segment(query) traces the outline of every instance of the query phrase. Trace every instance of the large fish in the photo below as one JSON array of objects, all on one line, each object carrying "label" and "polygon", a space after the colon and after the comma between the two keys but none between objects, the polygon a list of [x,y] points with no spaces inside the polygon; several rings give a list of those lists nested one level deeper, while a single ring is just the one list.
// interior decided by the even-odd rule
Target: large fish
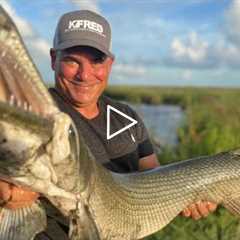
[{"label": "large fish", "polygon": [[[223,205],[235,214],[240,214],[240,151],[236,150],[218,154],[214,156],[196,158],[158,168],[150,171],[130,174],[119,174],[108,171],[98,164],[77,132],[71,119],[65,114],[59,111],[50,96],[28,54],[17,30],[12,21],[2,8],[0,8],[0,178],[14,184],[27,187],[42,194],[66,216],[70,219],[70,226],[69,239],[74,240],[103,240],[107,239],[116,240],[132,240],[142,238],[164,227],[184,209],[190,204],[199,200],[212,201]],[[40,201],[36,201],[32,206],[15,210],[0,208],[0,240],[29,240],[34,239],[35,235],[46,228],[46,213]]]}]

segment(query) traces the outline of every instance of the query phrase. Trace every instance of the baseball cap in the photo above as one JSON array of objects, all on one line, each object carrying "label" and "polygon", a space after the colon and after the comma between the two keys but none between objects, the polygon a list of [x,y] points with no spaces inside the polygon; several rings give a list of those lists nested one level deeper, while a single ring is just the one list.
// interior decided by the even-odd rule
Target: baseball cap
[{"label": "baseball cap", "polygon": [[64,14],[60,19],[57,26],[54,38],[53,44],[53,48],[57,50],[61,50],[77,46],[87,46],[95,48],[99,50],[114,59],[114,55],[110,52],[111,44],[111,28],[108,22],[105,18],[98,14],[94,12],[87,10],[78,10],[80,11],[75,11]]}]

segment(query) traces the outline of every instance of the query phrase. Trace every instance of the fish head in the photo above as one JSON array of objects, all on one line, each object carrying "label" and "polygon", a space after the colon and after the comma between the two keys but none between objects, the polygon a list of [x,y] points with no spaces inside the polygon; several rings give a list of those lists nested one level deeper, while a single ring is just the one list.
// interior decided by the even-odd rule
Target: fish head
[{"label": "fish head", "polygon": [[[20,176],[21,174],[26,175],[27,167],[32,169],[34,165],[38,168],[36,174],[37,176],[42,174],[42,177],[48,173],[47,168],[48,164],[52,169],[56,166],[63,164],[68,165],[74,158],[75,162],[78,157],[78,140],[75,127],[69,116],[61,112],[55,114],[49,118],[43,117],[31,111],[27,111],[20,107],[9,104],[0,100],[0,166],[0,175],[4,174],[8,176]],[[44,163],[42,167],[40,167],[39,163]],[[19,169],[25,170],[22,173]]]},{"label": "fish head", "polygon": [[76,129],[70,117],[59,110],[52,99],[44,83],[27,50],[15,25],[0,5],[0,179],[16,184],[25,185],[36,191],[49,194],[46,189],[52,184],[67,188],[73,188],[64,184],[64,172],[60,169],[66,169],[66,165],[73,165],[77,162],[79,149],[78,148],[78,139]]}]

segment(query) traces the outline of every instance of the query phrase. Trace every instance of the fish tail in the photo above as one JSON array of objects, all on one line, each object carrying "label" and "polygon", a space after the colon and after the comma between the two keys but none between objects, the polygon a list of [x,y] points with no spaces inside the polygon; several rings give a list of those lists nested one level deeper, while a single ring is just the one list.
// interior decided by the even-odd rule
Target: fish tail
[{"label": "fish tail", "polygon": [[47,222],[45,210],[40,206],[39,202],[35,202],[30,206],[22,208],[11,210],[13,209],[1,208],[0,211],[0,240],[32,240],[39,232],[43,231],[46,227]]}]

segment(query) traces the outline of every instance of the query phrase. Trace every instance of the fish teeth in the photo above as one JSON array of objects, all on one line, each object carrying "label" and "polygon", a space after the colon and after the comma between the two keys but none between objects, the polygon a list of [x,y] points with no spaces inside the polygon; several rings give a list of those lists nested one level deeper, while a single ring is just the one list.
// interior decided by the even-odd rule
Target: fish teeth
[{"label": "fish teeth", "polygon": [[6,51],[3,51],[1,55],[1,57],[4,57],[6,55]]},{"label": "fish teeth", "polygon": [[31,105],[28,105],[28,111],[32,112],[33,110]]},{"label": "fish teeth", "polygon": [[10,97],[9,104],[12,106],[14,106],[15,102],[15,98],[14,95],[11,95]]},{"label": "fish teeth", "polygon": [[26,111],[28,111],[28,103],[25,101],[23,104],[23,109]]},{"label": "fish teeth", "polygon": [[22,102],[21,100],[17,99],[16,98],[12,93],[9,100],[10,107],[11,106],[16,106],[20,108],[22,108],[26,111],[33,112],[32,106],[30,104],[29,105],[27,101]]},{"label": "fish teeth", "polygon": [[22,102],[19,100],[17,100],[17,107],[21,108],[20,107],[22,106]]},{"label": "fish teeth", "polygon": [[17,105],[18,107],[22,107],[25,111],[33,112],[32,106],[27,102],[25,100],[21,105]]}]

